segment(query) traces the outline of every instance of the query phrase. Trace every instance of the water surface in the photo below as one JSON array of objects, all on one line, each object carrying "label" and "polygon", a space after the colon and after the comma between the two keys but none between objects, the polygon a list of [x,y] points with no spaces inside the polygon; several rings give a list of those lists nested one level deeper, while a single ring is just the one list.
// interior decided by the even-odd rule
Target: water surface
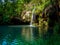
[{"label": "water surface", "polygon": [[[58,44],[59,45],[60,44],[59,42],[60,42],[59,38],[60,39],[59,35],[56,35],[55,36],[54,35],[50,37],[47,34],[46,35],[43,35],[42,30],[39,29],[39,27],[30,27],[30,26],[0,26],[0,45],[53,45],[54,44],[54,45],[57,45]],[[56,41],[55,41],[56,40]],[[56,42],[56,43],[55,42]],[[49,44],[50,43],[50,44]]]}]

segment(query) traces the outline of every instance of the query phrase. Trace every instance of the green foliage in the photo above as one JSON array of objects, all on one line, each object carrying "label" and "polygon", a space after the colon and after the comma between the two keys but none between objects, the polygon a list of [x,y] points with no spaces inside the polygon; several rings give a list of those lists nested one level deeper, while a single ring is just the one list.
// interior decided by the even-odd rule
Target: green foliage
[{"label": "green foliage", "polygon": [[[36,10],[34,12],[34,13],[37,12],[40,13],[38,12],[43,12],[43,11],[45,8],[46,7],[51,3],[50,1],[52,0],[18,0],[15,2],[16,1],[12,2],[9,2],[9,0],[5,0],[5,3],[0,3],[0,14],[3,14],[3,22],[8,22],[9,21],[11,16],[21,16],[22,12],[22,11],[27,10],[31,11],[31,13],[34,8],[33,4],[34,6],[35,4]],[[36,14],[37,14],[38,13],[36,13]],[[39,15],[40,15],[40,14],[39,13]]]},{"label": "green foliage", "polygon": [[16,5],[16,11],[19,15],[23,9],[23,8],[24,4],[23,6],[24,2],[23,0],[17,0]]},{"label": "green foliage", "polygon": [[8,1],[5,0],[4,4],[2,3],[0,3],[0,14],[3,14],[3,24],[5,22],[9,22],[11,16],[20,16],[22,11],[25,9],[24,6],[24,4],[26,4],[30,2],[32,0],[18,0],[15,2],[10,2],[7,0]]},{"label": "green foliage", "polygon": [[13,3],[7,2],[3,5],[3,10],[4,8],[3,13],[4,11],[3,18],[3,22],[8,22],[10,20],[10,16],[14,15],[14,8],[12,4]]},{"label": "green foliage", "polygon": [[3,12],[3,6],[0,2],[0,14],[4,13]]}]

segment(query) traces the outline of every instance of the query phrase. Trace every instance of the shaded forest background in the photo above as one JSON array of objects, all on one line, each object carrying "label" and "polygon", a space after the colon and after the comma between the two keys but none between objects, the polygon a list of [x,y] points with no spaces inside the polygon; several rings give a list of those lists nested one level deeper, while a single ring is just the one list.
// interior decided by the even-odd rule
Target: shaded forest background
[{"label": "shaded forest background", "polygon": [[[48,23],[50,20],[51,18],[51,23],[53,21],[58,22],[60,23],[59,19],[60,21],[59,17],[60,19],[60,15],[59,12],[60,14],[59,10],[60,2],[59,0],[3,0],[5,1],[0,1],[0,25],[18,25],[19,23],[19,25],[23,24],[21,25],[26,24],[30,24],[31,21],[32,11],[34,8],[35,7],[36,8],[34,12],[34,15],[36,19],[33,20],[33,25],[38,25],[39,26],[43,25],[43,24],[48,25]],[[28,13],[27,14],[27,12],[28,12]],[[26,14],[26,15],[25,16],[25,14]],[[27,16],[28,15],[30,16]],[[55,15],[56,15],[56,16],[55,17]],[[59,21],[57,21],[57,20],[58,20]],[[42,23],[42,22],[43,22],[44,23]]]}]

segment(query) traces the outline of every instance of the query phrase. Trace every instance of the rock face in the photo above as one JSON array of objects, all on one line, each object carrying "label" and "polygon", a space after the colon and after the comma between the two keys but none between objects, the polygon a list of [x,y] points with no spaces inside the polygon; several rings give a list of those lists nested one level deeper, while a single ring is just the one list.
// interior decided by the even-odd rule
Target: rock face
[{"label": "rock face", "polygon": [[[44,19],[46,14],[46,18],[47,16],[49,20],[48,23],[48,31],[47,31],[51,36],[54,32],[54,28],[56,25],[57,22],[58,24],[60,19],[58,18],[60,17],[58,13],[59,12],[58,8],[59,8],[57,4],[52,4],[54,5],[51,5],[45,8],[47,9],[44,10],[43,17]],[[46,13],[45,14],[45,12],[46,12]]]}]

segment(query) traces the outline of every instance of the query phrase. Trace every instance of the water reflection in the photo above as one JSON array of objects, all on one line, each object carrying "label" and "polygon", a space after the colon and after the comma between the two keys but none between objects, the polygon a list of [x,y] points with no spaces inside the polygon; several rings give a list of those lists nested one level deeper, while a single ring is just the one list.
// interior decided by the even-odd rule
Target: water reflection
[{"label": "water reflection", "polygon": [[[24,45],[28,44],[27,45],[31,44],[34,45],[32,44],[36,42],[34,42],[37,38],[37,41],[40,37],[41,32],[40,34],[41,29],[40,31],[38,27],[7,27],[3,26],[5,27],[0,27],[1,31],[0,29],[0,44],[3,45]],[[40,41],[39,40],[39,42],[40,42]]]}]

